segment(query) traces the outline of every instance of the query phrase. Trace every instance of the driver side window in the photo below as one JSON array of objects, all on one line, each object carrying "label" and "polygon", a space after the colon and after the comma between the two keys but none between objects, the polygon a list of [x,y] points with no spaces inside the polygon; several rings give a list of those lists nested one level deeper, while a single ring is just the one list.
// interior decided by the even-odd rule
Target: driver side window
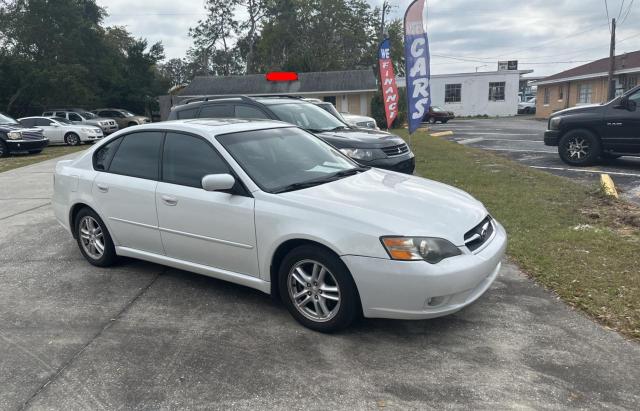
[{"label": "driver side window", "polygon": [[69,113],[68,118],[71,121],[83,121],[82,117],[75,113]]}]

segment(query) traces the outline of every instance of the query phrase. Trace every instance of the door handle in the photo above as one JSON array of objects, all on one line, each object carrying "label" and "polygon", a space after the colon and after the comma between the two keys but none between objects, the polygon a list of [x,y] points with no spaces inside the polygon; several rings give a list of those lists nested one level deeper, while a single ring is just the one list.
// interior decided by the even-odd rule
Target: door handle
[{"label": "door handle", "polygon": [[164,203],[169,206],[173,206],[177,205],[178,201],[175,197],[170,196],[166,195],[162,195],[161,198]]},{"label": "door handle", "polygon": [[108,192],[109,189],[108,186],[100,183],[96,183],[96,188],[97,186],[98,190],[104,193]]}]

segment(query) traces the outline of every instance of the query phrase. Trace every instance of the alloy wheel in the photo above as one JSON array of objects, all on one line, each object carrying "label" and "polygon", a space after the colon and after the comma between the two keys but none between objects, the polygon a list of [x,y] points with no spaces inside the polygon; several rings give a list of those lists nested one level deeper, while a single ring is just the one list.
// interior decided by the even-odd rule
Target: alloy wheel
[{"label": "alloy wheel", "polygon": [[69,145],[74,146],[79,144],[79,138],[77,135],[73,134],[69,134],[67,137],[67,141]]},{"label": "alloy wheel", "polygon": [[338,283],[336,279],[329,269],[319,262],[312,260],[303,260],[295,264],[291,269],[288,275],[287,282],[289,295],[293,304],[297,311],[310,320],[318,322],[325,322],[330,320],[335,317],[339,310],[341,301],[341,295]]},{"label": "alloy wheel", "polygon": [[88,256],[95,260],[99,260],[103,256],[105,249],[104,233],[99,223],[91,216],[84,216],[79,223],[79,235],[83,249]]},{"label": "alloy wheel", "polygon": [[580,160],[588,156],[590,152],[591,148],[590,144],[582,137],[574,137],[568,142],[567,149],[567,153],[570,158]]}]

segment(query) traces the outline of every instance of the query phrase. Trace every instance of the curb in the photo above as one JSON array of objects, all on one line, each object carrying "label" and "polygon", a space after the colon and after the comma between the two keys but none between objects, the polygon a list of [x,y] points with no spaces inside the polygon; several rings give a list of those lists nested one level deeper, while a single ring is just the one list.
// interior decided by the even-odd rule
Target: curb
[{"label": "curb", "polygon": [[603,191],[605,195],[616,198],[619,198],[614,182],[608,174],[601,174],[600,177],[600,183]]},{"label": "curb", "polygon": [[430,135],[434,137],[436,137],[449,136],[454,134],[453,131],[444,131],[440,132],[432,133]]}]

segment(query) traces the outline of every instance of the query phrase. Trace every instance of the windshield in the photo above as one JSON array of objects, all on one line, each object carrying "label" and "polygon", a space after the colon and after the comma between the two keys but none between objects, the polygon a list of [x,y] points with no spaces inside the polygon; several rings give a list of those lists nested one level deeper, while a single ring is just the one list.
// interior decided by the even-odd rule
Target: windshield
[{"label": "windshield", "polygon": [[336,173],[361,170],[358,166],[336,150],[318,138],[302,130],[295,128],[280,128],[273,129],[243,132],[223,135],[216,137],[219,141],[258,186],[264,191],[273,193],[298,189],[325,183],[340,178]]},{"label": "windshield", "polygon": [[0,114],[0,124],[19,124],[16,120],[8,116],[1,113]]},{"label": "windshield", "polygon": [[284,103],[282,104],[273,104],[268,107],[277,115],[278,119],[311,131],[326,131],[347,128],[347,125],[321,108],[311,103]]},{"label": "windshield", "polygon": [[136,115],[128,111],[124,110],[122,110],[121,113],[125,115],[127,117],[133,117]]},{"label": "windshield", "polygon": [[86,119],[91,119],[98,118],[98,116],[92,113],[88,112],[79,112],[80,115]]},{"label": "windshield", "polygon": [[333,104],[329,102],[322,102],[324,103],[319,103],[316,105],[329,113],[341,121],[344,121],[344,119],[340,113],[338,112]]}]

